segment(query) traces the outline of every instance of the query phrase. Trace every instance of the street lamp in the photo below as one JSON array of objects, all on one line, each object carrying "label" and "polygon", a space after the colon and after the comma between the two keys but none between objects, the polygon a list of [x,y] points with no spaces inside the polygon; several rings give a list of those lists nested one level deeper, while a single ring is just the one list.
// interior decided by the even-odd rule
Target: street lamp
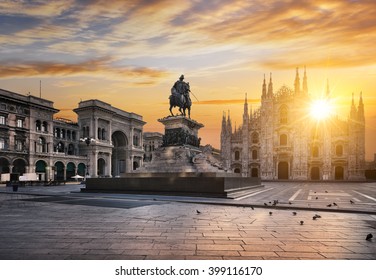
[{"label": "street lamp", "polygon": [[[88,148],[92,142],[96,142],[94,141],[96,140],[90,137],[86,137],[84,138],[80,138],[80,142],[84,142],[87,146]],[[89,155],[87,152],[87,168],[85,176],[85,181],[86,179],[86,177],[90,176],[89,173]]]}]

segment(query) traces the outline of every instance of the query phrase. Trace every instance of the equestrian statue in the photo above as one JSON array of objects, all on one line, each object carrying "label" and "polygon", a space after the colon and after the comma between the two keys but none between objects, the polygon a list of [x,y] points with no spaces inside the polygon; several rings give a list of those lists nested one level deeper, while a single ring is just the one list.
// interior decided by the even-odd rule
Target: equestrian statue
[{"label": "equestrian statue", "polygon": [[170,102],[170,107],[169,109],[172,116],[174,116],[172,109],[174,107],[178,107],[181,114],[181,115],[186,116],[186,109],[188,109],[188,116],[190,119],[190,111],[192,103],[190,97],[190,87],[189,83],[185,82],[184,81],[184,75],[181,75],[178,81],[175,82],[175,83],[171,89],[171,95],[169,96]]}]

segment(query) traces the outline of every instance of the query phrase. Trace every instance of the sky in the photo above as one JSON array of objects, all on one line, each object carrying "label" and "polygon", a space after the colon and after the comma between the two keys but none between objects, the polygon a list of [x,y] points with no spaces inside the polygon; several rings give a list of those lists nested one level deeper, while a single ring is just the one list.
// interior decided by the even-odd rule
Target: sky
[{"label": "sky", "polygon": [[220,148],[220,129],[223,112],[230,112],[234,127],[241,124],[245,92],[253,109],[259,108],[264,73],[268,77],[272,73],[274,90],[286,85],[292,88],[297,66],[302,78],[304,65],[307,70],[309,94],[313,97],[321,96],[329,83],[332,96],[338,104],[335,113],[343,119],[348,118],[353,92],[357,106],[361,91],[365,106],[366,128],[366,159],[371,161],[376,150],[376,81],[376,1],[323,1],[267,1],[263,0],[243,1],[231,0],[195,1],[143,0],[111,1],[103,0],[21,1],[1,0],[0,5],[0,88],[23,94],[30,94],[54,101],[54,107],[61,110],[57,116],[72,119],[77,117],[72,111],[81,100],[99,99],[121,109],[142,115],[146,123],[144,131],[163,131],[163,125],[156,120],[168,115],[168,97],[172,86],[182,73],[191,86],[193,103],[191,117],[205,125],[199,132],[202,142]]}]

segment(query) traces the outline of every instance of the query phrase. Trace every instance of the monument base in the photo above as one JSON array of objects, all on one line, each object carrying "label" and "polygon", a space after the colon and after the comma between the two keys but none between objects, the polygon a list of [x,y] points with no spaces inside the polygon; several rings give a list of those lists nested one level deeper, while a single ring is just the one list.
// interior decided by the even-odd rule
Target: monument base
[{"label": "monument base", "polygon": [[198,136],[198,130],[204,126],[196,121],[181,116],[161,118],[159,121],[165,125],[165,134],[163,138],[163,145],[152,153],[152,160],[136,170],[132,173],[125,174],[119,178],[91,178],[87,179],[86,186],[82,191],[87,192],[116,192],[144,194],[181,195],[213,197],[233,198],[244,195],[255,189],[262,187],[260,178],[241,177],[241,175],[228,172],[222,168],[220,161],[214,157],[210,146],[200,147],[200,139]]},{"label": "monument base", "polygon": [[204,173],[184,172],[179,173],[130,173],[123,177],[119,178],[88,178],[86,182],[86,188],[82,189],[83,192],[101,192],[124,193],[150,194],[171,195],[178,195],[210,197],[235,198],[245,193],[262,187],[260,178],[242,177],[238,174],[228,173],[214,173],[208,172]]}]

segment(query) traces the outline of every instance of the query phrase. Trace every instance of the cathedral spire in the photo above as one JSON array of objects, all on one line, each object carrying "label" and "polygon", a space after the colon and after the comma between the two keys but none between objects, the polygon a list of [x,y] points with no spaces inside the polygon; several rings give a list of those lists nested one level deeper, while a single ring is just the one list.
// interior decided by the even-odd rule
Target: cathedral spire
[{"label": "cathedral spire", "polygon": [[230,116],[230,110],[228,110],[227,126],[227,130],[231,135],[232,131],[232,128]]},{"label": "cathedral spire", "polygon": [[362,95],[362,92],[360,92],[360,95],[358,109],[358,120],[362,122],[364,122],[365,118],[364,113],[364,107]]},{"label": "cathedral spire", "polygon": [[264,73],[264,77],[262,89],[262,98],[266,98],[266,92],[267,94],[266,89],[266,84],[265,75]]},{"label": "cathedral spire", "polygon": [[295,89],[295,93],[297,96],[300,92],[300,80],[298,70],[298,66],[296,69],[296,75],[294,85]]},{"label": "cathedral spire", "polygon": [[270,73],[270,79],[268,87],[268,97],[270,97],[270,99],[273,95],[273,88],[272,77],[272,73]]},{"label": "cathedral spire", "polygon": [[304,66],[304,70],[303,85],[303,91],[304,95],[307,95],[308,93],[307,76],[306,73],[306,66]]},{"label": "cathedral spire", "polygon": [[226,127],[226,115],[225,111],[223,111],[222,124],[222,131],[225,131]]}]

